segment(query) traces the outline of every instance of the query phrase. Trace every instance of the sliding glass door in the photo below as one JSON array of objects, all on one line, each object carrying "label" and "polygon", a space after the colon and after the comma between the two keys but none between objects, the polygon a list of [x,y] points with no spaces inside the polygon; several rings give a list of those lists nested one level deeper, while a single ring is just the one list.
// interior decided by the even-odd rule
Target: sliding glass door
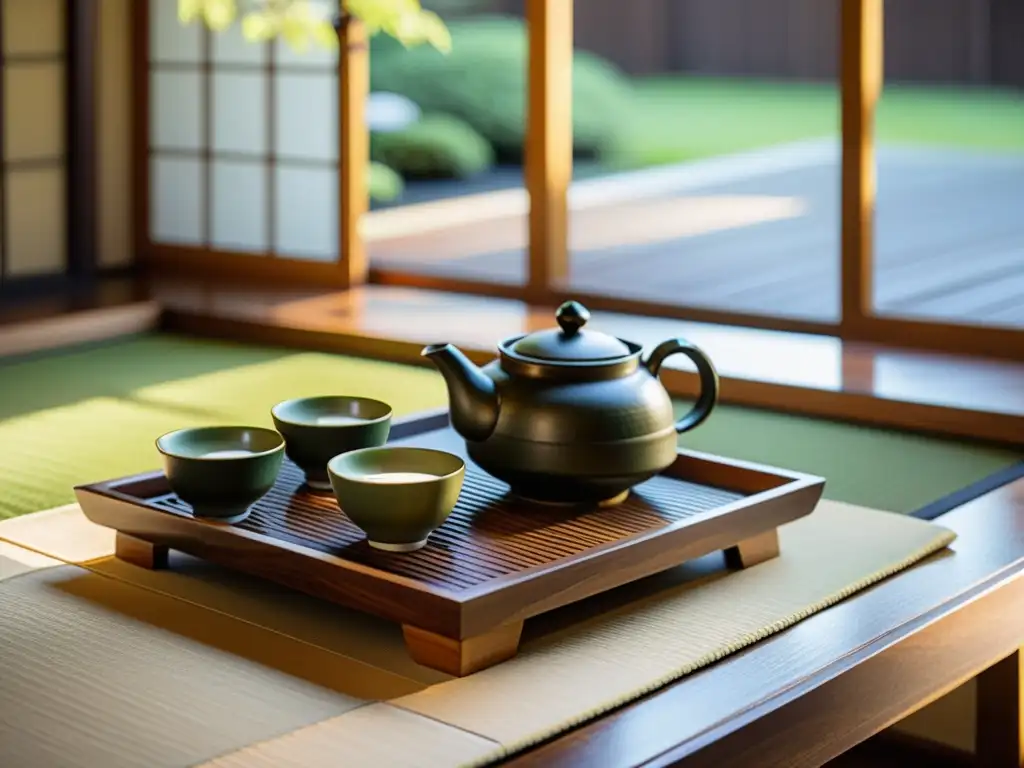
[{"label": "sliding glass door", "polygon": [[[451,18],[454,48],[449,60],[428,48],[406,51],[343,32],[340,58],[243,43],[234,31],[217,35],[177,22],[174,0],[150,0],[141,7],[149,93],[144,93],[151,217],[140,249],[164,265],[303,280],[346,287],[371,282],[502,296],[548,305],[576,297],[599,309],[839,336],[844,340],[1023,358],[1020,227],[1010,212],[1019,192],[1018,151],[1024,131],[1021,87],[1004,62],[1021,54],[1000,35],[1007,6],[997,0],[949,0],[955,12],[922,47],[931,0],[903,0],[896,12],[879,0],[832,0],[806,5],[777,0],[740,0],[752,22],[741,29],[716,0],[659,0],[626,14],[614,2],[487,1],[487,14]],[[419,104],[419,125],[398,136],[374,128],[375,154],[406,174],[406,204],[393,203],[363,215],[351,192],[363,189],[366,85]],[[945,79],[974,80],[983,91],[929,85],[916,69],[947,58]],[[983,132],[1004,147],[984,158],[946,146],[960,121],[959,143],[976,143]],[[421,178],[427,166],[454,179]],[[367,47],[378,75],[366,76]],[[374,261],[366,270],[364,242]]]}]

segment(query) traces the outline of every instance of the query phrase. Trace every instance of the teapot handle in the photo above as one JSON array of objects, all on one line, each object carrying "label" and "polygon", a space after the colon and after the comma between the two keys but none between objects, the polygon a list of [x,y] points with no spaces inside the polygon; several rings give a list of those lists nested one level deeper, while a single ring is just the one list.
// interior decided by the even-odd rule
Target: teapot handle
[{"label": "teapot handle", "polygon": [[715,406],[719,395],[719,380],[718,375],[711,361],[701,349],[682,338],[675,338],[663,342],[652,350],[644,365],[653,376],[657,377],[665,360],[670,356],[676,354],[683,354],[695,364],[700,379],[700,391],[696,402],[692,409],[675,424],[676,432],[681,434],[698,426],[708,417]]}]

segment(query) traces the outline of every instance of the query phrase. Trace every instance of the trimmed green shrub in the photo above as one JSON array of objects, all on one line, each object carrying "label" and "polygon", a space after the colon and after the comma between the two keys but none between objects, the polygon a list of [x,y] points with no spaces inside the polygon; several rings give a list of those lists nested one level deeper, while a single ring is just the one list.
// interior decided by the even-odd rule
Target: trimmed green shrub
[{"label": "trimmed green shrub", "polygon": [[441,114],[425,114],[419,121],[400,131],[370,134],[371,158],[394,169],[407,178],[466,178],[489,168],[494,160],[494,154],[489,142],[466,123],[454,116]]},{"label": "trimmed green shrub", "polygon": [[[408,96],[426,112],[450,114],[464,121],[490,142],[501,160],[521,160],[526,126],[527,44],[525,24],[517,18],[490,16],[450,22],[453,48],[447,56],[427,47],[407,49],[387,37],[376,36],[371,43],[371,88],[375,91],[389,91]],[[610,156],[627,139],[633,92],[629,81],[614,65],[590,53],[577,51],[574,56],[573,87],[573,124],[575,153],[584,157]]]},{"label": "trimmed green shrub", "polygon": [[369,166],[368,183],[368,190],[370,199],[386,202],[393,201],[401,195],[404,189],[404,182],[401,176],[393,169],[379,162],[371,162]]}]

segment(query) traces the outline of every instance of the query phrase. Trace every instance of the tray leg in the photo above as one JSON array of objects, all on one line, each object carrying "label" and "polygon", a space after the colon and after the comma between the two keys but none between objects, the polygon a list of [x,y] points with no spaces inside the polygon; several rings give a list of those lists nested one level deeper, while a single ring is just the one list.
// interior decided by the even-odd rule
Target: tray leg
[{"label": "tray leg", "polygon": [[420,664],[459,677],[468,675],[512,658],[518,649],[523,623],[515,621],[484,634],[459,640],[446,637],[409,625],[402,626],[406,648],[413,659]]},{"label": "tray leg", "polygon": [[165,545],[155,544],[118,531],[115,540],[115,556],[121,560],[143,568],[154,570],[167,568],[169,564],[169,547]]},{"label": "tray leg", "polygon": [[725,550],[727,565],[732,568],[748,568],[778,556],[780,551],[777,528],[742,541],[736,545]]}]

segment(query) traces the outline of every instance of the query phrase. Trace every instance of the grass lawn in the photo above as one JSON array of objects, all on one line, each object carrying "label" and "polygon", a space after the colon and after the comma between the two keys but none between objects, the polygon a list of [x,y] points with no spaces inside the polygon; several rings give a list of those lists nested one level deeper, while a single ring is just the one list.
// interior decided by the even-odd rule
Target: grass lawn
[{"label": "grass lawn", "polygon": [[[720,155],[797,140],[840,135],[838,88],[834,85],[668,75],[635,80],[638,104],[632,138],[614,161],[619,167],[642,167]],[[877,116],[877,139],[881,142],[956,147],[1000,151],[1024,151],[1024,93],[1007,90],[886,85]]]}]

